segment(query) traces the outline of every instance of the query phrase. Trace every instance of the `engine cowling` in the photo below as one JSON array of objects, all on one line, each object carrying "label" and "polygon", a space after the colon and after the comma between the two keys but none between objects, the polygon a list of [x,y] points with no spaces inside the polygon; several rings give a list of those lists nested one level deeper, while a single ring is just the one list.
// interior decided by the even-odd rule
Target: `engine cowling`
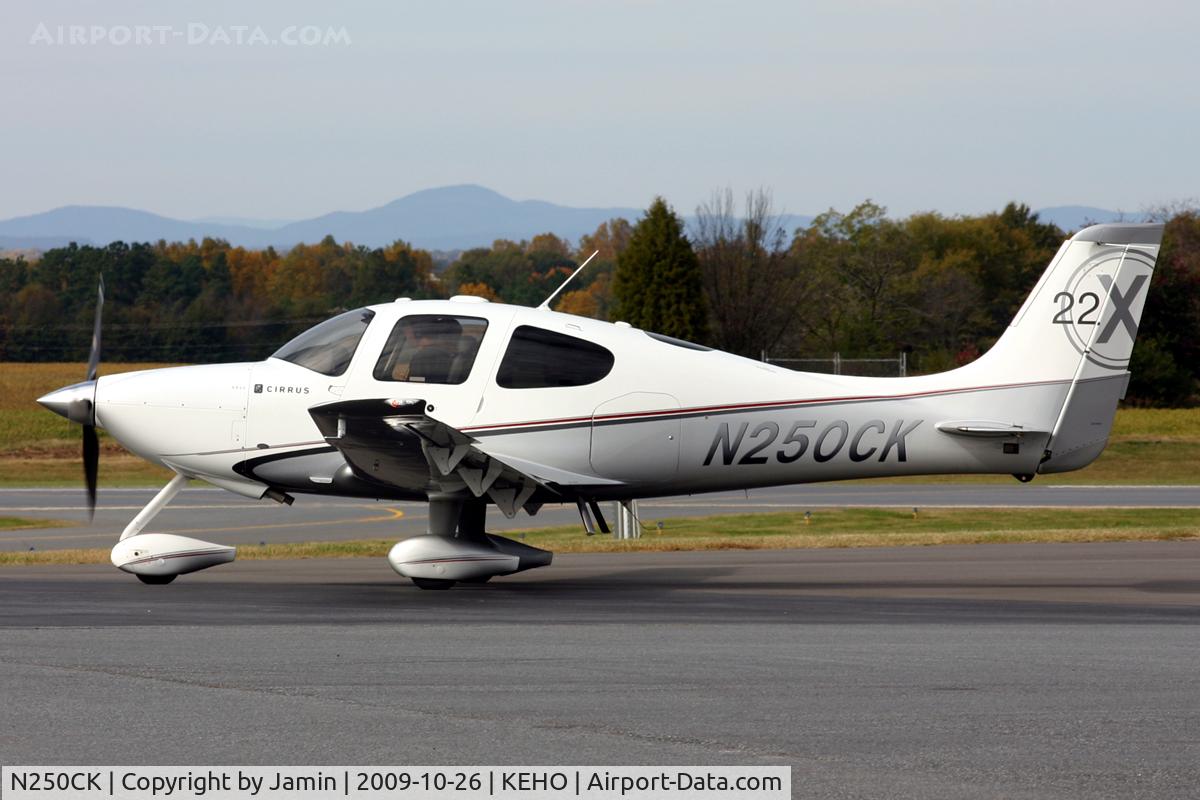
[{"label": "engine cowling", "polygon": [[505,575],[550,564],[553,556],[551,552],[526,545],[504,537],[486,534],[486,541],[433,535],[420,535],[399,542],[389,551],[388,562],[397,573],[410,578],[452,581],[470,581],[498,575]]},{"label": "engine cowling", "polygon": [[143,533],[120,541],[111,551],[110,560],[119,569],[137,575],[161,577],[185,574],[234,561],[237,548],[172,534],[156,533]]}]

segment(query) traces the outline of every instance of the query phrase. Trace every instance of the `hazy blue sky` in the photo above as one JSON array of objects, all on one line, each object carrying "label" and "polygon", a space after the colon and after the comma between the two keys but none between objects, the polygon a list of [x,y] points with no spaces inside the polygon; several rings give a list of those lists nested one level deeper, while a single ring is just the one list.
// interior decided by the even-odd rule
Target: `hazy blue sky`
[{"label": "hazy blue sky", "polygon": [[[422,188],[476,182],[511,196],[590,206],[644,206],[656,192],[688,212],[715,187],[771,187],[782,210],[802,214],[873,198],[899,215],[930,208],[952,213],[990,210],[1013,198],[1038,206],[1084,204],[1127,210],[1200,194],[1200,6],[1186,2],[883,2],[419,2],[80,2],[3,0],[0,17],[0,217],[77,203],[126,205],[186,218],[214,215],[298,218],[337,209],[365,209]],[[266,38],[278,38],[291,26],[344,29],[350,42],[313,46],[221,44],[218,27],[235,39],[234,26],[260,27]],[[172,26],[143,45],[58,41],[58,26],[100,26],[106,37],[136,36],[136,26]]]}]

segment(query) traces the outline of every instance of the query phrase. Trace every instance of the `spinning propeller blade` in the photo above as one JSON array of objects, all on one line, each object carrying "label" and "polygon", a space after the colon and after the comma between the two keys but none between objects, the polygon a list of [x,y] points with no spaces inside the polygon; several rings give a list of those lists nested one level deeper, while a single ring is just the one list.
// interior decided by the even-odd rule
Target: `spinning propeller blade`
[{"label": "spinning propeller blade", "polygon": [[83,431],[83,445],[82,450],[85,479],[88,496],[89,521],[94,519],[97,485],[99,450],[98,438],[94,425],[85,425]]},{"label": "spinning propeller blade", "polygon": [[102,309],[104,302],[104,283],[102,274],[99,279],[97,303],[94,318],[93,333],[86,377],[87,381],[95,380],[99,365],[101,338]]},{"label": "spinning propeller blade", "polygon": [[[83,424],[82,453],[85,481],[88,496],[89,520],[94,519],[98,472],[99,448],[98,437],[95,427],[96,418],[93,393],[93,399],[89,404],[86,420]],[[99,280],[97,302],[94,319],[92,342],[87,367],[86,380],[91,383],[96,379],[99,365],[100,355],[102,312],[104,300],[104,284],[102,274]]]}]

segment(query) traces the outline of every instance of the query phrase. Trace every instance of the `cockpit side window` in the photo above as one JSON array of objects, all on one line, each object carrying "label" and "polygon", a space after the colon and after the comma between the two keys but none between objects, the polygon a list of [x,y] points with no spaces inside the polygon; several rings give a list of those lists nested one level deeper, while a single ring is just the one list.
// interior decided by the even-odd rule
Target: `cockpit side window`
[{"label": "cockpit side window", "polygon": [[445,315],[410,315],[400,319],[391,332],[373,371],[375,380],[460,385],[468,378],[487,327],[487,319]]},{"label": "cockpit side window", "polygon": [[366,309],[358,309],[334,317],[311,328],[290,341],[274,353],[272,357],[284,360],[331,377],[344,375],[349,366],[363,334],[375,315],[373,311]]},{"label": "cockpit side window", "polygon": [[515,330],[498,372],[496,381],[500,387],[513,389],[581,386],[597,382],[609,374],[614,364],[614,355],[605,348],[583,339],[530,326],[520,326]]}]

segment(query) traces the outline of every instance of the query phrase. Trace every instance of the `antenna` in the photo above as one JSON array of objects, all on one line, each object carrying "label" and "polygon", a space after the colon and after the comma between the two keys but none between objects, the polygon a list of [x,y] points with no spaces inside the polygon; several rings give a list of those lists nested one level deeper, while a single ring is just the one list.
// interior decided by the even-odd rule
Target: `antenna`
[{"label": "antenna", "polygon": [[600,252],[596,249],[545,301],[543,301],[536,309],[549,309],[549,305],[553,300],[592,260]]}]

